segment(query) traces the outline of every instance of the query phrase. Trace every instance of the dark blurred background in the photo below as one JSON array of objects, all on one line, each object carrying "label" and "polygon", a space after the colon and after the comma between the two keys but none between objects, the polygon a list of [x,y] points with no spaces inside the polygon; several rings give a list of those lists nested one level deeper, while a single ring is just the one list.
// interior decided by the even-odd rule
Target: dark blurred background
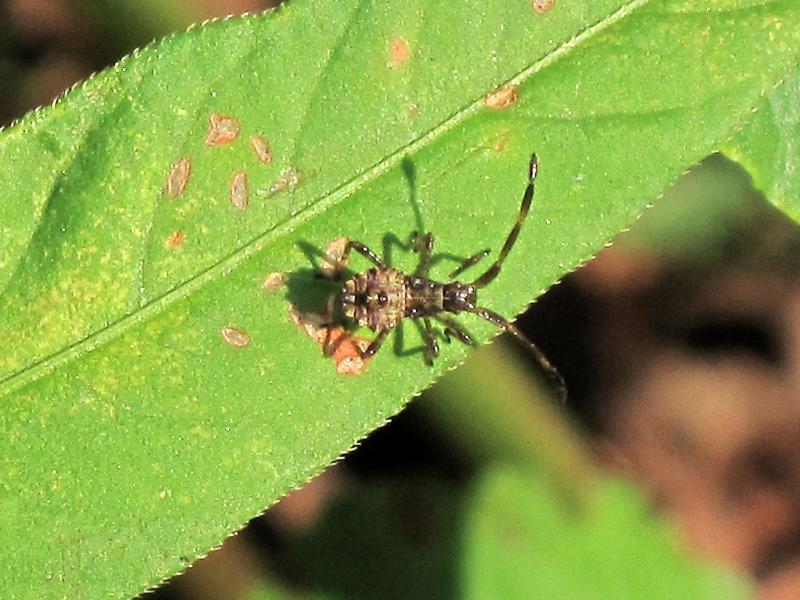
[{"label": "dark blurred background", "polygon": [[[797,401],[800,355],[800,237],[796,226],[775,210],[751,187],[748,175],[722,156],[714,155],[685,175],[627,232],[585,266],[565,277],[523,315],[520,323],[564,374],[570,394],[564,417],[585,442],[594,464],[638,483],[657,510],[674,519],[688,548],[699,556],[733,566],[757,578],[762,600],[800,598],[800,413]],[[292,592],[291,597],[324,597],[313,590],[326,590],[338,597],[382,597],[379,585],[346,573],[356,564],[379,571],[383,560],[408,560],[407,569],[427,597],[457,597],[455,577],[441,576],[453,570],[451,541],[462,490],[502,441],[463,424],[480,420],[481,410],[453,395],[459,377],[474,377],[484,368],[479,351],[461,369],[418,399],[345,459],[259,517],[219,549],[147,597],[160,600],[240,599],[271,587]],[[250,0],[4,0],[0,10],[0,126],[53,99],[65,89],[148,41],[214,16],[266,9],[278,2]],[[535,365],[528,365],[532,388],[540,375]],[[516,349],[520,366],[530,361]]]}]

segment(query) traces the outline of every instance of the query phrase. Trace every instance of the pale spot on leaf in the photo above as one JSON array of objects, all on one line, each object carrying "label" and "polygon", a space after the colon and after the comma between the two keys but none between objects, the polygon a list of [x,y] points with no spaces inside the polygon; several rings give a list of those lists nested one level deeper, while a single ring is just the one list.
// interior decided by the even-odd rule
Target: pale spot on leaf
[{"label": "pale spot on leaf", "polygon": [[173,165],[167,179],[166,189],[169,196],[173,198],[179,197],[184,191],[188,182],[191,172],[191,157],[183,157]]},{"label": "pale spot on leaf", "polygon": [[282,174],[280,178],[273,183],[268,190],[267,195],[272,196],[285,190],[294,188],[300,183],[300,174],[296,169],[290,168]]},{"label": "pale spot on leaf", "polygon": [[487,108],[495,110],[500,110],[510,108],[517,104],[519,98],[518,87],[512,85],[500,88],[486,95],[484,99],[484,103]]},{"label": "pale spot on leaf", "polygon": [[262,288],[269,291],[274,291],[280,289],[284,285],[285,281],[285,274],[282,272],[272,272],[264,278],[262,284]]},{"label": "pale spot on leaf", "polygon": [[219,330],[224,341],[231,346],[238,348],[247,347],[250,343],[250,338],[247,333],[237,328],[231,326],[227,326]]},{"label": "pale spot on leaf", "polygon": [[249,201],[249,194],[246,173],[240,171],[235,173],[231,181],[230,192],[230,200],[233,205],[240,210],[244,210],[247,208]]},{"label": "pale spot on leaf", "polygon": [[343,265],[342,263],[347,245],[349,241],[347,237],[340,237],[331,242],[326,249],[320,269],[321,273],[327,277],[333,277]]},{"label": "pale spot on leaf", "polygon": [[253,149],[260,162],[264,164],[271,164],[273,157],[273,151],[269,142],[262,136],[257,135],[251,137],[251,146]]}]

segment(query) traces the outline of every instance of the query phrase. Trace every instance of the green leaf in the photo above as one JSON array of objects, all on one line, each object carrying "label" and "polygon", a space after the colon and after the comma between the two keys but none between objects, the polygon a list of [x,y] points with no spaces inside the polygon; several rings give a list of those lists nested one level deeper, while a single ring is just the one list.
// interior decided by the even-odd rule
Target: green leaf
[{"label": "green leaf", "polygon": [[460,572],[462,557],[460,533],[463,529],[465,496],[463,487],[428,477],[407,476],[405,482],[390,478],[349,486],[345,495],[332,501],[317,523],[287,541],[277,559],[280,575],[291,577],[297,591],[323,590],[336,598],[363,600],[374,598],[446,600],[460,597]]},{"label": "green leaf", "polygon": [[485,600],[512,598],[579,598],[583,600],[614,600],[620,598],[731,600],[751,597],[743,581],[708,567],[694,564],[679,550],[675,534],[648,514],[647,508],[631,489],[606,481],[596,492],[592,509],[583,515],[558,502],[558,496],[540,481],[513,469],[491,470],[478,487],[468,509],[469,518],[464,537],[464,597]]},{"label": "green leaf", "polygon": [[772,203],[795,221],[800,221],[800,65],[796,67],[780,85],[767,93],[759,104],[757,111],[731,140],[723,146],[724,151],[747,168],[752,175],[755,185]]},{"label": "green leaf", "polygon": [[[800,9],[795,1],[593,1],[559,3],[545,16],[532,11],[529,1],[485,0],[455,3],[294,0],[278,11],[199,27],[139,52],[69,93],[55,106],[33,113],[0,135],[0,336],[8,342],[0,358],[0,529],[11,567],[0,572],[0,588],[19,598],[130,596],[176,572],[287,491],[301,484],[396,411],[415,393],[462,359],[467,348],[449,346],[432,370],[417,356],[398,356],[387,347],[360,377],[343,377],[289,318],[286,297],[261,288],[270,271],[292,272],[295,297],[306,300],[316,286],[303,247],[322,248],[342,234],[379,248],[387,232],[403,237],[420,224],[436,233],[438,249],[462,256],[500,243],[515,219],[529,154],[538,151],[542,165],[535,206],[502,274],[481,299],[494,309],[510,316],[625,227],[685,168],[716,148],[800,56]],[[237,141],[212,148],[204,143],[213,113],[235,117],[241,126]],[[483,105],[486,94],[509,83],[517,86],[517,105],[494,111]],[[192,170],[183,194],[173,198],[166,190],[172,166],[188,156]],[[248,174],[249,204],[244,212],[230,203],[230,183],[239,171]],[[275,156],[270,164],[260,162],[249,143],[256,134],[269,140]],[[219,334],[227,326],[246,332],[250,344],[235,348]],[[396,250],[394,258],[402,269],[412,269],[414,256]],[[479,340],[493,333],[489,325],[468,323]],[[414,327],[405,327],[405,344],[418,345]],[[442,278],[452,265],[440,263],[432,274]]]}]

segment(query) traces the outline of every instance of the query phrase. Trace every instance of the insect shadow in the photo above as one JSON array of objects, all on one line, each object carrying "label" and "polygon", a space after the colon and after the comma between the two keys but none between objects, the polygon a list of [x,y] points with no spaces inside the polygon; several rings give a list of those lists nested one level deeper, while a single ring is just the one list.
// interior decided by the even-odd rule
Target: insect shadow
[{"label": "insect shadow", "polygon": [[285,297],[299,312],[317,314],[323,316],[330,301],[331,296],[335,294],[341,286],[331,279],[322,276],[322,264],[326,256],[325,252],[306,241],[302,240],[296,244],[309,260],[311,267],[303,268],[287,273],[285,284],[286,292]]}]

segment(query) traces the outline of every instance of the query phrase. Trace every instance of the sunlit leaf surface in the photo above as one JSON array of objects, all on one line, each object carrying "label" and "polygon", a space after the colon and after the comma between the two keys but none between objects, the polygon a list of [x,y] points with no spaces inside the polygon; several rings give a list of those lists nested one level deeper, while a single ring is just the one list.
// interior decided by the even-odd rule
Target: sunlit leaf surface
[{"label": "sunlit leaf surface", "polygon": [[[262,282],[273,272],[287,273],[291,298],[308,302],[320,285],[311,275],[313,253],[344,234],[381,250],[386,235],[423,227],[436,233],[438,249],[463,257],[489,245],[496,250],[515,218],[530,153],[536,150],[542,163],[535,206],[503,272],[481,300],[509,316],[619,232],[681,172],[718,146],[800,56],[800,8],[796,1],[559,1],[549,13],[536,13],[528,0],[474,0],[456,3],[293,0],[276,12],[208,24],[144,49],[0,134],[0,337],[6,341],[0,360],[0,529],[5,551],[0,588],[15,598],[120,597],[134,594],[179,570],[291,488],[301,484],[393,413],[469,350],[451,345],[432,369],[418,355],[398,356],[389,345],[360,377],[343,377],[289,317],[286,289],[266,290]],[[415,257],[395,247],[393,260],[409,270]],[[489,324],[467,323],[479,340],[490,334]],[[415,327],[404,327],[407,348],[420,344]],[[443,259],[432,273],[441,277],[453,267]]]},{"label": "sunlit leaf surface", "polygon": [[748,168],[754,179],[754,183],[772,203],[796,221],[800,220],[800,65],[777,88],[768,92],[760,103],[757,111],[731,141],[723,145],[725,152]]}]

